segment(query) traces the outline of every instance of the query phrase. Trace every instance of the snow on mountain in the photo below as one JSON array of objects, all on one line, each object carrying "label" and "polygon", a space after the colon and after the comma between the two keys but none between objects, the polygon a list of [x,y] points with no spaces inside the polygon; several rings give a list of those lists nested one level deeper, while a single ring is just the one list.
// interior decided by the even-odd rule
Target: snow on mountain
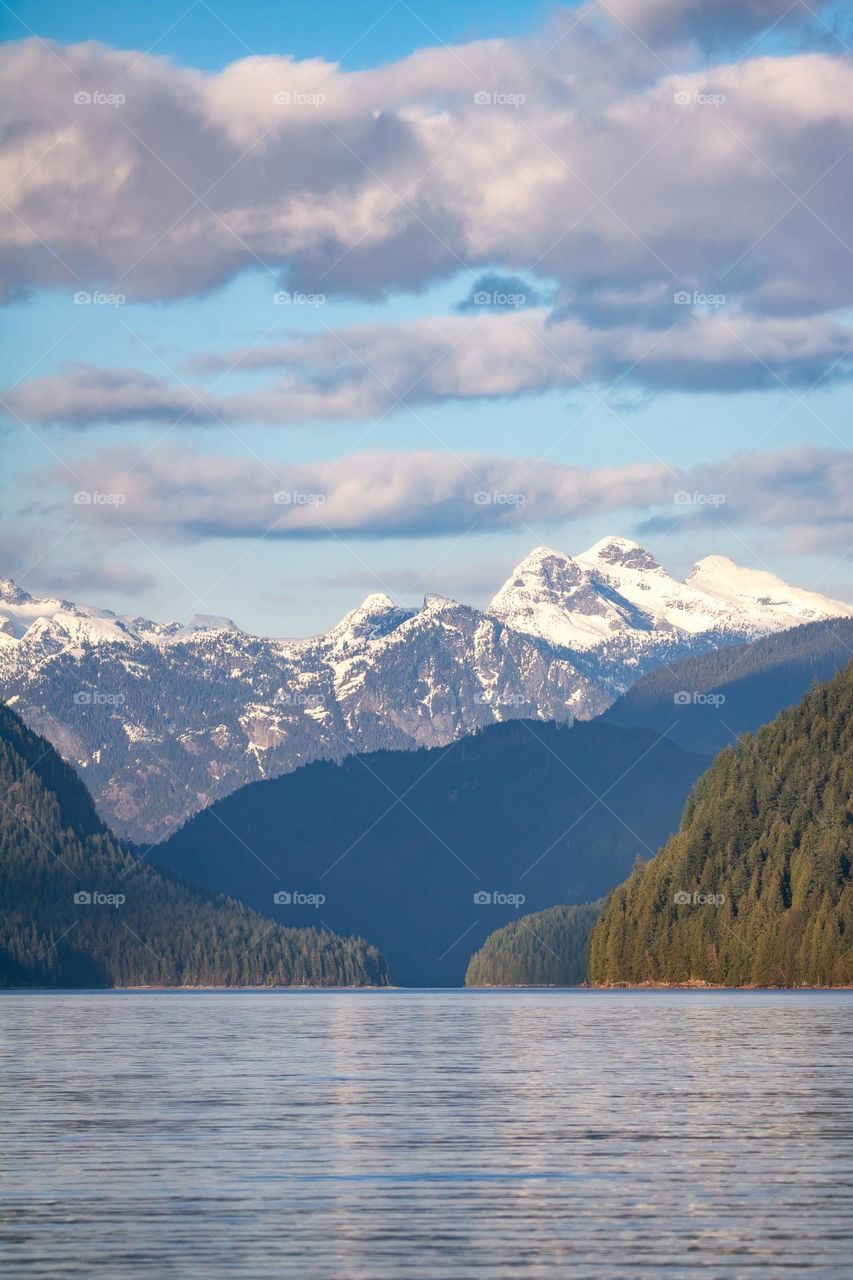
[{"label": "snow on mountain", "polygon": [[529,554],[489,605],[489,610],[520,631],[570,648],[589,649],[621,639],[633,649],[680,644],[703,635],[744,638],[836,616],[853,616],[853,606],[810,592],[790,587],[770,573],[738,567],[726,557],[710,556],[696,564],[685,582],[671,576],[650,553],[636,543],[623,537],[606,537],[574,559],[543,547]]},{"label": "snow on mountain", "polygon": [[678,632],[693,636],[718,629],[726,630],[730,621],[727,610],[700,590],[673,577],[646,551],[636,543],[624,538],[611,537],[603,539],[578,557],[579,562],[595,580],[608,586],[643,612],[650,624],[650,630],[667,631],[672,628]]},{"label": "snow on mountain", "polygon": [[558,647],[582,650],[593,649],[627,629],[649,630],[649,620],[625,598],[617,595],[593,576],[579,558],[575,559],[546,547],[539,547],[524,559],[490,603],[488,612],[521,633],[538,637]]},{"label": "snow on mountain", "polygon": [[836,616],[853,616],[853,606],[809,591],[789,586],[771,572],[740,567],[725,556],[711,555],[697,562],[687,580],[688,584],[732,610],[746,616],[761,631],[782,630],[809,622]]},{"label": "snow on mountain", "polygon": [[443,744],[497,720],[514,718],[587,719],[599,714],[640,675],[667,660],[821,618],[853,615],[852,606],[788,586],[768,573],[740,568],[721,556],[701,560],[684,583],[672,577],[647,551],[628,539],[611,537],[575,557],[540,547],[522,561],[484,612],[439,596],[428,596],[419,610],[401,608],[386,594],[372,594],[324,635],[298,641],[250,636],[229,619],[199,614],[187,624],[121,616],[65,600],[30,596],[8,580],[0,580],[0,689],[33,728],[47,737],[84,775],[105,817],[119,831],[141,842],[161,838],[193,812],[253,779],[276,776],[318,758],[339,760],[352,752]]}]

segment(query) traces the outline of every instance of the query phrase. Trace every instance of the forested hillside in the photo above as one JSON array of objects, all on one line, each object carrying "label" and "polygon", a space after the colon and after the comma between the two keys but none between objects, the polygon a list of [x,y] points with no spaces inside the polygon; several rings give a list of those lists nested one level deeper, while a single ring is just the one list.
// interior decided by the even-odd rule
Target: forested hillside
[{"label": "forested hillside", "polygon": [[590,944],[590,977],[594,983],[701,982],[726,985],[839,985],[853,983],[853,669],[852,664],[830,681],[811,690],[799,705],[721,754],[697,784],[687,804],[681,828],[653,860],[637,866],[629,879],[610,895]]},{"label": "forested hillside", "polygon": [[588,947],[592,929],[603,907],[603,899],[595,902],[571,906],[557,906],[521,918],[492,933],[470,960],[465,979],[465,986],[577,986],[586,980]]},{"label": "forested hillside", "polygon": [[390,981],[386,964],[375,948],[358,939],[342,938],[319,929],[288,929],[235,902],[182,885],[131,855],[101,823],[79,778],[46,741],[29,731],[9,708],[0,708],[0,986],[240,985],[337,985],[382,984]]}]

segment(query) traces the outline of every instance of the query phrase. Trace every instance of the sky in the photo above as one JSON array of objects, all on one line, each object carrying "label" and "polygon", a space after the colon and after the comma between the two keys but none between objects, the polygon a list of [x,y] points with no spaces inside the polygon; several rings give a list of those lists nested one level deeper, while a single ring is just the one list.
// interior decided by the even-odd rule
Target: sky
[{"label": "sky", "polygon": [[573,554],[612,532],[637,539],[680,577],[701,557],[717,553],[834,597],[853,600],[853,464],[850,393],[853,286],[853,28],[846,5],[781,0],[598,0],[569,6],[504,3],[171,4],[31,3],[0,7],[0,329],[1,571],[33,594],[54,594],[154,619],[226,614],[248,630],[291,637],[324,631],[371,591],[414,605],[429,591],[484,605],[525,553],[543,543]]}]

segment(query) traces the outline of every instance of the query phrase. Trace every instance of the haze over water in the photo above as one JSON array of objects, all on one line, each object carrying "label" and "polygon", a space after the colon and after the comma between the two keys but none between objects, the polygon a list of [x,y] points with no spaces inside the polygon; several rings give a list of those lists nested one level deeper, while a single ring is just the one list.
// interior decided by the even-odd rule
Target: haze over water
[{"label": "haze over water", "polygon": [[14,1277],[161,1276],[383,1280],[488,1277],[711,1277],[848,1276],[853,1244],[853,1001],[852,993],[650,992],[263,992],[10,993],[1,998],[4,1109],[9,1125],[3,1181],[5,1275]]}]

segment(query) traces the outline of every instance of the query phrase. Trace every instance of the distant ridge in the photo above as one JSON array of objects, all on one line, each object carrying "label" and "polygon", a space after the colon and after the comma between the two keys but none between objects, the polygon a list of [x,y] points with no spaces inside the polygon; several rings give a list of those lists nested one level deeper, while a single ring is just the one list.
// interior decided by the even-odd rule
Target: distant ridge
[{"label": "distant ridge", "polygon": [[801,699],[813,683],[830,679],[853,658],[853,619],[841,618],[805,625],[743,644],[734,645],[660,666],[641,678],[603,714],[606,722],[628,726],[641,726],[665,733],[687,750],[714,755],[744,732],[752,732]]},{"label": "distant ridge", "polygon": [[488,727],[451,745],[430,750],[370,753],[335,763],[317,762],[280,778],[250,784],[197,815],[149,855],[158,864],[185,881],[225,893],[289,922],[309,924],[318,913],[291,903],[277,910],[271,902],[276,878],[282,887],[326,894],[321,917],[337,933],[369,936],[387,959],[397,984],[417,986],[462,985],[469,956],[499,925],[555,903],[589,902],[625,878],[639,850],[651,853],[677,825],[686,796],[707,762],[650,732],[592,722],[566,727],[531,720]]}]

